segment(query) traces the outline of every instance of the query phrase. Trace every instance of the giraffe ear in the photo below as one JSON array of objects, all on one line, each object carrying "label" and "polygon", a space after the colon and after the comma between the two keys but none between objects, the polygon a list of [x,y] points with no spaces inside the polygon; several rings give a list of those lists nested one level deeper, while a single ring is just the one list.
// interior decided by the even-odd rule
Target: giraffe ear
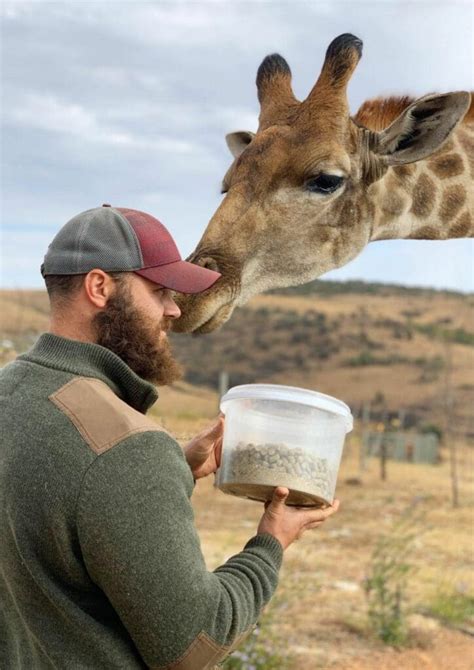
[{"label": "giraffe ear", "polygon": [[238,158],[243,152],[247,147],[255,136],[255,134],[249,131],[237,131],[226,135],[226,143],[234,158]]},{"label": "giraffe ear", "polygon": [[383,164],[389,166],[414,162],[425,158],[435,152],[447,138],[464,116],[469,108],[471,100],[470,94],[466,92],[457,92],[439,95],[429,95],[417,100],[404,110],[390,126],[377,134],[374,151],[378,155],[383,156]]}]

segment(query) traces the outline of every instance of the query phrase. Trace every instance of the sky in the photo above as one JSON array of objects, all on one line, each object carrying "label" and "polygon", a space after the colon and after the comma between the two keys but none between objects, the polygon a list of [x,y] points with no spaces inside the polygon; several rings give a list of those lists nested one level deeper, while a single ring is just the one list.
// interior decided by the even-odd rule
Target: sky
[{"label": "sky", "polygon": [[[364,53],[347,89],[352,114],[365,99],[381,95],[411,95],[473,89],[473,5],[471,1],[318,1],[167,1],[28,2],[3,0],[2,7],[1,95],[2,99],[1,161],[2,287],[43,287],[39,268],[48,245],[61,226],[78,213],[104,203],[147,211],[161,220],[173,234],[184,259],[193,249],[222,198],[219,185],[231,161],[223,136],[234,130],[257,130],[259,109],[255,85],[256,70],[266,54],[279,52],[291,66],[295,96],[304,99],[317,79],[328,44],[338,35],[349,31],[364,40]],[[323,276],[335,280],[353,279],[474,291],[474,240],[456,240],[437,242],[399,240],[371,243],[352,263]]]}]

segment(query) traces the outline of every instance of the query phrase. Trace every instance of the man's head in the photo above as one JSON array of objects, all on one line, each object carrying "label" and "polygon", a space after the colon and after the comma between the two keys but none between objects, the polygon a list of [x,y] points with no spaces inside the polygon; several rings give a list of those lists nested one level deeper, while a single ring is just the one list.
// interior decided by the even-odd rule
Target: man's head
[{"label": "man's head", "polygon": [[160,385],[168,384],[182,376],[180,367],[173,358],[166,333],[173,319],[179,318],[180,311],[173,299],[173,292],[194,293],[206,290],[220,277],[219,273],[209,271],[182,261],[173,239],[165,227],[151,216],[135,210],[114,208],[103,206],[76,216],[61,229],[49,246],[41,271],[46,283],[51,305],[52,332],[69,338],[95,342],[118,354],[139,376]]}]

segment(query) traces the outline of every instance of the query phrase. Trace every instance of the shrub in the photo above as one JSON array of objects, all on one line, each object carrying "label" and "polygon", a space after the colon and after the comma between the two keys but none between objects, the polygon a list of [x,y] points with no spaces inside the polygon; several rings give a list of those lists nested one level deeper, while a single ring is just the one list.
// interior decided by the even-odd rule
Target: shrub
[{"label": "shrub", "polygon": [[432,616],[449,625],[457,625],[465,623],[472,623],[474,618],[474,597],[465,593],[461,589],[455,590],[442,588],[438,590],[428,608],[428,613]]},{"label": "shrub", "polygon": [[439,356],[435,356],[425,359],[417,359],[422,370],[421,374],[418,381],[423,383],[436,381],[439,377],[439,376],[445,365],[445,361],[443,357]]},{"label": "shrub", "polygon": [[252,633],[243,641],[239,648],[235,651],[226,659],[222,665],[222,670],[289,670],[291,667],[291,659],[288,654],[278,642],[275,636],[269,632],[268,626],[264,623],[256,627]]},{"label": "shrub", "polygon": [[474,346],[474,333],[467,331],[462,328],[452,329],[444,328],[438,323],[431,323],[427,324],[412,324],[413,329],[425,335],[431,339],[452,342],[470,346]]},{"label": "shrub", "polygon": [[368,572],[364,581],[364,585],[368,606],[368,621],[369,627],[381,641],[387,644],[397,647],[406,644],[408,640],[408,633],[405,609],[405,599],[409,575],[415,570],[408,560],[414,539],[419,536],[421,515],[417,517],[412,505],[393,526],[389,533],[380,537],[372,554]]},{"label": "shrub", "polygon": [[377,360],[375,356],[369,351],[363,351],[356,356],[350,358],[345,361],[344,364],[354,367],[366,366],[371,365],[375,365]]},{"label": "shrub", "polygon": [[390,366],[396,364],[403,364],[411,362],[411,360],[397,354],[393,354],[385,356],[376,356],[367,350],[363,350],[358,355],[345,360],[343,364],[353,367],[357,367],[375,365]]},{"label": "shrub", "polygon": [[425,424],[420,427],[420,432],[423,434],[434,434],[439,438],[437,439],[442,440],[443,436],[443,430],[438,425],[434,424]]},{"label": "shrub", "polygon": [[386,402],[386,400],[385,396],[382,391],[378,390],[377,390],[372,399],[372,404],[375,406],[384,406]]}]

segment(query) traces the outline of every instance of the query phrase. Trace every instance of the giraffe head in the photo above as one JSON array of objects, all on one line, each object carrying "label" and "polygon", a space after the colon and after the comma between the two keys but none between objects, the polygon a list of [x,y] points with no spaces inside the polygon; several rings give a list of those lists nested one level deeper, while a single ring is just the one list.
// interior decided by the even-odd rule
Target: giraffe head
[{"label": "giraffe head", "polygon": [[438,149],[469,107],[470,96],[465,92],[426,96],[412,103],[384,130],[375,132],[355,122],[350,116],[346,90],[348,82],[362,54],[362,42],[353,35],[345,34],[338,37],[329,45],[320,76],[304,102],[296,100],[291,87],[291,72],[285,60],[277,54],[266,57],[258,69],[256,84],[261,107],[257,134],[245,131],[229,134],[226,139],[234,160],[223,180],[222,191],[226,194],[189,261],[220,272],[223,276],[205,293],[178,297],[183,316],[173,325],[178,332],[209,332],[221,326],[230,316],[236,306],[244,303],[252,296],[268,289],[305,283],[332,269],[342,266],[356,256],[372,238],[374,207],[368,195],[369,186],[379,180],[390,167],[422,160]]}]

